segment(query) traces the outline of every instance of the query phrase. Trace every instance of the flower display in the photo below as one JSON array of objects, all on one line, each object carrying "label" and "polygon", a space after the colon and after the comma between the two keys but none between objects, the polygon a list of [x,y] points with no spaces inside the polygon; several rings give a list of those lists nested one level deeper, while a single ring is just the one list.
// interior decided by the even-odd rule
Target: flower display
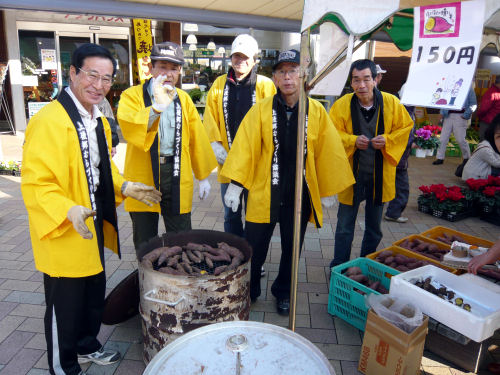
[{"label": "flower display", "polygon": [[419,204],[428,206],[433,210],[444,211],[458,213],[463,212],[471,206],[473,198],[474,198],[467,189],[456,186],[450,186],[448,187],[443,184],[434,184],[429,186],[422,185],[418,188],[423,193],[418,199]]},{"label": "flower display", "polygon": [[[438,147],[439,145],[439,140],[433,134],[433,130],[429,129],[425,129],[425,127],[419,129],[417,129],[415,135],[415,141],[414,141],[417,146],[423,149],[434,149]],[[432,126],[428,125],[426,126],[430,127]]]},{"label": "flower display", "polygon": [[490,175],[487,179],[472,179],[465,180],[469,188],[473,193],[477,201],[480,205],[494,207],[500,207],[500,177]]}]

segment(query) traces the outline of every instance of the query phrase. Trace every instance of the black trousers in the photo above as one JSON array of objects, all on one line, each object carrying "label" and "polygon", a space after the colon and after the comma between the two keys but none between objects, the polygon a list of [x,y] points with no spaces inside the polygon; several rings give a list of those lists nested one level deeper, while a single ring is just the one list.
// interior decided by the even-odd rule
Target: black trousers
[{"label": "black trousers", "polygon": [[[281,206],[279,216],[281,244],[281,256],[278,275],[272,285],[271,290],[272,294],[278,299],[289,298],[291,281],[291,270],[293,246],[293,232],[294,210],[293,203]],[[253,250],[251,265],[251,276],[250,295],[253,300],[261,295],[261,288],[260,284],[261,276],[261,268],[266,259],[272,235],[277,222],[267,223],[255,223],[246,221],[245,226],[245,238],[249,243]],[[308,198],[303,198],[300,235],[300,248],[301,250],[308,221],[311,211],[310,203]]]},{"label": "black trousers", "polygon": [[[160,165],[160,190],[162,194],[162,198],[160,203],[161,211],[165,227],[167,232],[175,232],[191,230],[191,213],[179,214],[174,214],[170,213],[170,207],[172,199],[171,187],[173,166],[173,162],[168,162]],[[155,212],[130,212],[130,216],[132,221],[133,231],[133,240],[136,251],[137,258],[141,259],[144,254],[139,253],[140,245],[145,242],[158,235],[158,230],[159,214]]]},{"label": "black trousers", "polygon": [[[53,375],[66,374],[70,375],[77,374],[81,371],[77,358],[77,354],[88,354],[99,350],[102,346],[97,339],[101,324],[104,305],[106,282],[105,271],[96,275],[72,278],[66,277],[54,277],[44,274],[44,285],[46,305],[44,320],[49,372]],[[95,222],[98,245],[102,264],[104,269],[103,251],[102,210],[102,198],[99,188],[96,193],[97,213],[97,218]]]}]

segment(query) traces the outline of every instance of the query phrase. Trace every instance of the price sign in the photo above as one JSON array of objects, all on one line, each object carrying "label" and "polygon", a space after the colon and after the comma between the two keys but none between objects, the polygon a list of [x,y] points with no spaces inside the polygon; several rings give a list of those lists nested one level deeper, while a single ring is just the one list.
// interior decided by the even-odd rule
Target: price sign
[{"label": "price sign", "polygon": [[484,0],[469,1],[418,7],[414,9],[414,34],[413,51],[408,79],[402,99],[403,104],[460,110],[468,94],[474,74],[480,52],[485,9]]}]

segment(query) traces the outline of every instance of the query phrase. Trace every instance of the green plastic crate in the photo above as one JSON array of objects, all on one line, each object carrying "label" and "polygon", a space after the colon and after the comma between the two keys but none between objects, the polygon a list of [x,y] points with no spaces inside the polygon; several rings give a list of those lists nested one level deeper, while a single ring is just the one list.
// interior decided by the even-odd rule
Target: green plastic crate
[{"label": "green plastic crate", "polygon": [[399,271],[367,258],[358,258],[332,268],[330,282],[330,287],[328,303],[328,312],[333,315],[337,316],[362,331],[365,330],[368,308],[365,303],[365,296],[355,290],[369,294],[373,293],[378,295],[380,293],[369,288],[343,275],[342,272],[347,268],[356,266],[361,268],[363,274],[373,281],[379,281],[389,291],[391,277],[400,273]]},{"label": "green plastic crate", "polygon": [[461,151],[459,146],[457,145],[453,145],[455,146],[447,146],[445,154],[445,156],[450,157],[460,157],[461,155]]}]

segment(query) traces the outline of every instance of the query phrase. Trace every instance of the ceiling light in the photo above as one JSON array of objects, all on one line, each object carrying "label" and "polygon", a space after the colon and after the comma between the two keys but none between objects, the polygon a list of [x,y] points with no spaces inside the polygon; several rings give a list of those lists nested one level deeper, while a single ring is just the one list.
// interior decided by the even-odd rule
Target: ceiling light
[{"label": "ceiling light", "polygon": [[208,43],[207,48],[209,50],[210,50],[214,51],[216,48],[216,47],[215,43],[212,40]]},{"label": "ceiling light", "polygon": [[189,50],[192,51],[196,51],[197,49],[197,48],[196,44],[190,44],[189,46]]},{"label": "ceiling light", "polygon": [[223,48],[222,46],[218,48],[218,53],[221,54],[225,54],[225,51],[226,53],[224,46]]},{"label": "ceiling light", "polygon": [[197,44],[197,39],[195,35],[194,34],[190,34],[187,36],[186,43],[189,44]]}]

